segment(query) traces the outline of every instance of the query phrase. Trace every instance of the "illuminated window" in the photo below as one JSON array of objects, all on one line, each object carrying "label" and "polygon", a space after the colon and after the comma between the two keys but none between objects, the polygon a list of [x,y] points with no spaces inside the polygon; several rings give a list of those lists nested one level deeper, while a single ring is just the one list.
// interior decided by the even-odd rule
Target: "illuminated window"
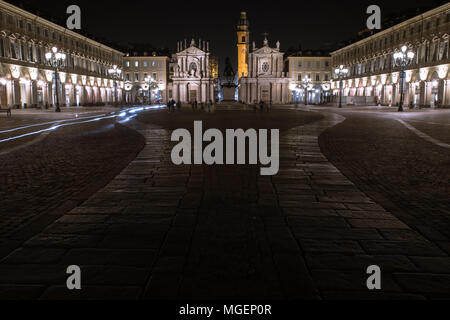
[{"label": "illuminated window", "polygon": [[148,62],[146,61],[143,62],[144,67],[147,67],[148,66]]},{"label": "illuminated window", "polygon": [[139,62],[137,61],[135,61],[135,65],[134,63],[135,67],[139,67]]},{"label": "illuminated window", "polygon": [[130,66],[130,62],[128,61],[124,64],[128,67]]}]

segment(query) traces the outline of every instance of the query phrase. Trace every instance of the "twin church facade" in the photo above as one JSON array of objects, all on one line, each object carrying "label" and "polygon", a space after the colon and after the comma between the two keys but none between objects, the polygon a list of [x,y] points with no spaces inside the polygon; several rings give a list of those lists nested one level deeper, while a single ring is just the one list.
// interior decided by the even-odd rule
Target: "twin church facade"
[{"label": "twin church facade", "polygon": [[262,101],[266,103],[284,104],[289,102],[289,81],[284,71],[284,54],[280,50],[280,44],[277,40],[276,47],[270,47],[266,34],[262,47],[257,48],[254,41],[250,51],[250,36],[249,23],[246,12],[241,12],[241,16],[237,28],[238,67],[239,89],[238,93],[239,101],[249,104]]}]

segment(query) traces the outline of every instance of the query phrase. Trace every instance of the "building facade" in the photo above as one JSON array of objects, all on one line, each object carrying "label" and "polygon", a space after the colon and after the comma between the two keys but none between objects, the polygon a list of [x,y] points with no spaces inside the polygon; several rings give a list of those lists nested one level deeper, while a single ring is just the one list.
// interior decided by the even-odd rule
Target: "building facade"
[{"label": "building facade", "polygon": [[[411,65],[406,68],[406,77],[404,85],[404,105],[412,107],[423,107],[450,106],[449,69],[450,65],[449,46],[450,18],[450,2],[439,7],[417,16],[336,51],[331,54],[333,69],[343,64],[350,72],[343,82],[343,102],[347,104],[370,104],[397,105],[400,99],[400,83],[399,74],[401,70],[394,65],[393,54],[405,45],[416,54]],[[339,93],[339,81],[332,81],[332,89],[336,98]]]},{"label": "building facade", "polygon": [[125,101],[128,103],[135,103],[148,104],[158,102],[166,103],[168,99],[169,67],[169,57],[165,56],[157,56],[154,51],[150,56],[145,52],[140,55],[138,53],[131,55],[127,54],[124,58],[124,79]]},{"label": "building facade", "polygon": [[[114,64],[122,68],[123,62],[123,53],[106,46],[5,2],[0,0],[0,103],[2,107],[42,107],[56,105],[56,94],[62,106],[96,105],[109,104],[115,100],[115,84],[108,71]],[[45,54],[50,51],[52,47],[56,47],[61,52],[65,53],[67,58],[64,67],[60,72],[58,86],[55,85],[53,68],[47,65]],[[121,101],[123,82],[118,78],[117,89],[117,96]]]},{"label": "building facade", "polygon": [[182,103],[191,103],[195,101],[199,103],[206,103],[210,101],[215,101],[216,81],[211,73],[212,70],[210,58],[209,43],[200,39],[197,44],[193,38],[188,46],[186,40],[177,42],[177,53],[173,55],[170,66],[171,70],[171,98]]},{"label": "building facade", "polygon": [[253,41],[253,51],[248,54],[248,73],[247,77],[242,77],[239,81],[239,101],[249,104],[262,101],[267,103],[282,104],[289,102],[289,80],[285,75],[283,58],[284,54],[280,50],[280,44],[278,41],[275,48],[270,47],[266,37],[261,48],[257,48]]},{"label": "building facade", "polygon": [[[325,52],[319,51],[305,50],[307,51],[300,51],[287,57],[286,63],[289,74],[290,102],[295,103],[304,103],[319,104],[329,102],[331,98],[331,73],[331,56]],[[302,86],[306,77],[310,79],[311,83],[306,90]]]}]

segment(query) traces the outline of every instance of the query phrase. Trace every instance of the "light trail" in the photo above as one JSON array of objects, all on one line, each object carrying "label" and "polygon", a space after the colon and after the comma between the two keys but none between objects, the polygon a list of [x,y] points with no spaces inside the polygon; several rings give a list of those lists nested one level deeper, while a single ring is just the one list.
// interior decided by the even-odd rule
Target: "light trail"
[{"label": "light trail", "polygon": [[26,129],[41,126],[48,125],[56,123],[74,121],[88,119],[94,118],[102,116],[105,116],[105,114],[101,114],[99,115],[87,117],[83,117],[67,119],[58,120],[47,122],[34,124],[26,126],[19,127],[11,129],[0,131],[0,134],[4,133],[8,133],[12,132]]},{"label": "light trail", "polygon": [[[63,127],[89,123],[108,119],[119,118],[125,118],[117,122],[122,123],[127,122],[136,117],[138,112],[149,110],[159,109],[164,108],[164,105],[158,105],[156,106],[143,107],[135,108],[131,108],[121,112],[117,115],[114,111],[108,116],[104,114],[88,117],[69,119],[54,121],[22,127],[12,129],[3,131],[0,131],[0,133],[4,133],[16,131],[21,130],[32,127],[41,126],[48,124],[53,124],[58,123],[57,125],[44,129],[23,134],[16,136],[11,137],[0,140],[0,143],[6,142],[19,139],[26,137],[43,133],[50,132]],[[74,122],[66,123],[63,122],[75,121]],[[86,120],[84,121],[77,121],[79,120]]]}]

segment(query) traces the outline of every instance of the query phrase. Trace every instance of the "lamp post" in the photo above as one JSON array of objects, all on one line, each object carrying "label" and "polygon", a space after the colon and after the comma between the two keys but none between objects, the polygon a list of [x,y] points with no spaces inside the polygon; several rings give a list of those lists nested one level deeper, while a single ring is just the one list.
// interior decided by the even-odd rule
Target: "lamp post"
[{"label": "lamp post", "polygon": [[109,69],[108,71],[109,75],[113,78],[114,82],[114,104],[116,107],[118,103],[117,88],[117,82],[120,78],[122,73],[122,70],[117,67],[117,65],[114,65],[113,68]]},{"label": "lamp post", "polygon": [[311,78],[307,76],[302,80],[301,85],[301,86],[304,90],[305,100],[304,99],[305,105],[307,105],[307,101],[308,87],[310,86],[311,82]]},{"label": "lamp post", "polygon": [[59,72],[60,70],[64,69],[66,60],[66,54],[62,53],[58,51],[58,48],[54,47],[53,47],[51,51],[47,52],[45,55],[46,61],[48,65],[55,69],[54,76],[55,81],[56,101],[56,107],[55,112],[61,112],[59,100],[59,86],[58,88]]},{"label": "lamp post", "polygon": [[403,95],[404,80],[406,76],[405,68],[411,64],[415,55],[413,51],[409,50],[407,46],[402,46],[401,51],[394,53],[393,57],[394,57],[394,66],[400,68],[400,99],[398,111],[403,113],[403,99],[404,99]]},{"label": "lamp post", "polygon": [[346,67],[345,69],[343,65],[340,65],[338,69],[337,67],[335,70],[335,74],[339,80],[340,95],[339,96],[339,108],[342,108],[342,104],[343,86],[343,78],[348,74],[348,70]]}]

